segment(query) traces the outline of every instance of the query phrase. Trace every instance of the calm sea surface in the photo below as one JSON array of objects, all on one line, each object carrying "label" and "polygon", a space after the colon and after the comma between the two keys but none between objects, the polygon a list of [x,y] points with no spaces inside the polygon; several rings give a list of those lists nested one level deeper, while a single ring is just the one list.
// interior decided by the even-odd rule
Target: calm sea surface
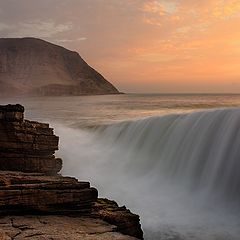
[{"label": "calm sea surface", "polygon": [[196,110],[215,108],[236,107],[240,107],[240,95],[193,95],[189,94],[185,95],[176,95],[146,94],[125,94],[121,95],[86,96],[66,97],[50,97],[32,98],[0,99],[0,104],[13,103],[20,103],[24,105],[26,109],[26,117],[32,119],[58,122],[66,124],[70,126],[91,126],[111,123],[128,120],[133,120],[141,118],[172,113],[179,113],[188,112]]}]

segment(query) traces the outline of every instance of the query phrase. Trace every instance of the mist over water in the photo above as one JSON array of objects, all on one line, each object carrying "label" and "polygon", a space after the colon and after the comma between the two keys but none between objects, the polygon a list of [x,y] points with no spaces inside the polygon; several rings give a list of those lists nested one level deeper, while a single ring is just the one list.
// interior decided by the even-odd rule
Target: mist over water
[{"label": "mist over water", "polygon": [[186,114],[174,114],[158,117],[153,117],[131,122],[125,122],[102,127],[90,132],[59,128],[59,134],[66,137],[61,147],[61,155],[68,162],[63,173],[73,175],[83,179],[90,179],[100,190],[101,195],[116,199],[122,203],[127,203],[129,207],[139,213],[148,239],[160,239],[159,234],[163,234],[162,239],[239,239],[240,209],[239,210],[240,160],[240,109],[224,109]]},{"label": "mist over water", "polygon": [[[146,239],[181,240],[239,240],[240,232],[240,191],[240,121],[239,96],[178,96],[155,96],[119,96],[79,98],[54,98],[47,101],[42,99],[24,100],[23,104],[29,109],[29,118],[49,122],[55,129],[56,134],[60,136],[60,151],[56,154],[64,159],[63,174],[77,177],[81,180],[89,180],[93,186],[98,188],[100,196],[116,200],[120,204],[124,205],[140,215]],[[217,107],[221,109],[210,109]]]}]

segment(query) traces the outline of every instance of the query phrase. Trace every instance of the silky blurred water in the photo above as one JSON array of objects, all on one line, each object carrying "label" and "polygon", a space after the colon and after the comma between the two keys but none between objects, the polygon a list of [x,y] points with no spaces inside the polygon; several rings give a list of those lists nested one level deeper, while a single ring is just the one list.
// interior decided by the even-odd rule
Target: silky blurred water
[{"label": "silky blurred water", "polygon": [[25,115],[27,119],[48,122],[55,130],[56,134],[60,136],[60,150],[56,154],[64,159],[63,174],[75,176],[82,180],[89,180],[93,186],[97,187],[101,196],[117,200],[121,204],[125,205],[140,215],[146,239],[175,240],[238,240],[240,235],[240,221],[239,194],[238,189],[240,185],[240,156],[239,152],[240,138],[240,95],[168,95],[146,94],[126,94],[122,95],[63,97],[53,97],[5,99],[0,99],[0,104],[13,103],[22,103],[26,109]]}]

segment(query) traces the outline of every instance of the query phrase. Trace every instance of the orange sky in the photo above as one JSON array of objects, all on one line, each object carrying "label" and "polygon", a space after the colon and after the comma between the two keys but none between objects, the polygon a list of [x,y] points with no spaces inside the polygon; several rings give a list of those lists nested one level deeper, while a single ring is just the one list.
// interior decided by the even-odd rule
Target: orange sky
[{"label": "orange sky", "polygon": [[0,37],[14,37],[31,36],[40,37],[64,46],[73,50],[77,50],[87,62],[98,70],[110,81],[118,87],[120,91],[129,92],[159,92],[163,93],[176,92],[240,92],[240,0],[234,0],[92,0],[43,0],[38,2],[30,0],[0,0]]}]

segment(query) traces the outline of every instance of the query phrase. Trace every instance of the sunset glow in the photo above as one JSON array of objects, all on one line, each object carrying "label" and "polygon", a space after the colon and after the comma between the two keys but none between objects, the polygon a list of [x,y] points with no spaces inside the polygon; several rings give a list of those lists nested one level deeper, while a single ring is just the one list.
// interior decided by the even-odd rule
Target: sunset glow
[{"label": "sunset glow", "polygon": [[14,37],[33,36],[43,38],[79,52],[87,62],[98,70],[122,91],[127,92],[159,92],[163,93],[176,92],[240,92],[240,0],[234,0],[140,0],[126,0],[122,1],[114,0],[58,0],[48,1],[13,0],[9,1],[0,1],[0,37]]}]

